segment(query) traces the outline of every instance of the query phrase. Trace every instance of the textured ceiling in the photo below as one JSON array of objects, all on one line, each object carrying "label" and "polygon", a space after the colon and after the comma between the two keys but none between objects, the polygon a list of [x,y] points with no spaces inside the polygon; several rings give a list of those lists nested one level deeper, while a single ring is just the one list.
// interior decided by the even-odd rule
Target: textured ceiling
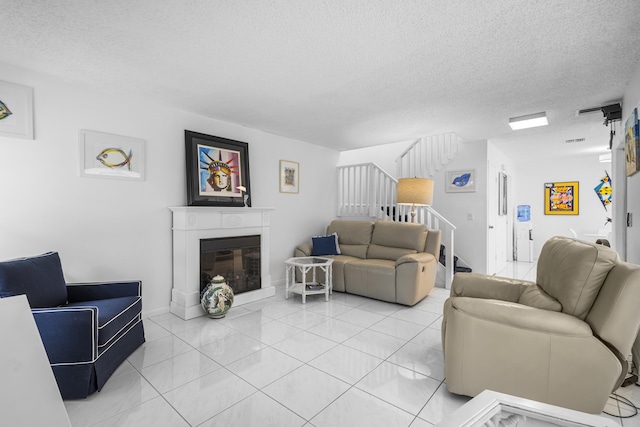
[{"label": "textured ceiling", "polygon": [[[65,80],[103,87],[111,92],[134,93],[167,105],[284,136],[342,150],[399,141],[446,132],[456,132],[465,139],[509,139],[517,135],[507,126],[508,118],[546,110],[551,124],[546,131],[588,128],[602,122],[602,116],[575,117],[576,110],[620,101],[629,78],[640,57],[639,0],[437,0],[179,0],[45,1],[3,0],[0,10],[0,25],[3,35],[0,62],[62,76]],[[519,134],[527,138],[539,131],[531,130]]]}]

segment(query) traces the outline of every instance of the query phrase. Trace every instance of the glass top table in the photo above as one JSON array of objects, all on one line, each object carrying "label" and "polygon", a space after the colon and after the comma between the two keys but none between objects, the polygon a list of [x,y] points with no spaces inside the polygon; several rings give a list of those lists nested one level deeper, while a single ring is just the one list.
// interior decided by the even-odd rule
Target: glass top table
[{"label": "glass top table", "polygon": [[620,425],[611,419],[596,415],[577,411],[553,405],[488,390],[485,390],[437,424],[436,427],[504,427],[508,426],[529,427],[620,427]]},{"label": "glass top table", "polygon": [[[286,288],[285,289],[285,299],[288,299],[290,293],[296,293],[302,295],[302,303],[305,304],[307,295],[321,294],[325,294],[325,301],[329,301],[329,296],[332,292],[332,265],[334,259],[315,256],[310,257],[295,257],[288,259],[285,263],[286,272],[285,277]],[[296,280],[296,271],[298,274],[300,280]]]}]

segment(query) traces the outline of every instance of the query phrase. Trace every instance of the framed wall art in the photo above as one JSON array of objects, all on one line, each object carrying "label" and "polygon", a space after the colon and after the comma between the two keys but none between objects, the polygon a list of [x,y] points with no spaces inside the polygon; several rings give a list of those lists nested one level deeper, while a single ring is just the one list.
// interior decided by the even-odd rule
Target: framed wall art
[{"label": "framed wall art", "polygon": [[286,160],[280,160],[280,192],[285,193],[292,193],[296,194],[299,193],[299,185],[300,173],[299,164],[300,163]]},{"label": "framed wall art", "polygon": [[187,183],[187,202],[189,206],[232,206],[241,207],[245,205],[244,194],[248,195],[246,200],[250,201],[249,152],[247,143],[185,130],[186,163]]},{"label": "framed wall art", "polygon": [[79,130],[79,159],[80,175],[86,177],[136,180],[141,181],[145,179],[145,140],[129,137],[87,130]]},{"label": "framed wall art", "polygon": [[0,136],[28,139],[34,139],[33,116],[33,88],[6,82],[0,81]]},{"label": "framed wall art", "polygon": [[545,215],[579,215],[579,182],[575,181],[570,182],[562,182],[544,183],[544,211]]},{"label": "framed wall art", "polygon": [[626,176],[633,176],[640,168],[640,133],[638,119],[638,109],[634,108],[631,114],[625,124],[625,142]]},{"label": "framed wall art", "polygon": [[506,216],[508,213],[508,177],[504,172],[499,172],[498,177],[498,216]]},{"label": "framed wall art", "polygon": [[447,171],[446,174],[445,191],[453,193],[456,192],[476,192],[476,173],[475,169],[466,169],[468,170]]}]

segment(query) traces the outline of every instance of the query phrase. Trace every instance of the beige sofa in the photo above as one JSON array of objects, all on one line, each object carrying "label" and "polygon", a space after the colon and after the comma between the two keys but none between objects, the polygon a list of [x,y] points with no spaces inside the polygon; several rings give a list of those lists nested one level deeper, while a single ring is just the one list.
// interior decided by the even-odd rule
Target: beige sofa
[{"label": "beige sofa", "polygon": [[640,325],[640,267],[619,261],[616,253],[607,247],[562,237],[554,237],[546,242],[539,257],[537,269],[537,283],[472,273],[459,273],[454,276],[450,298],[445,302],[442,329],[447,390],[454,393],[472,396],[488,389],[590,413],[601,413],[610,394],[619,387],[627,372],[627,360]]},{"label": "beige sofa", "polygon": [[[337,233],[341,255],[327,255],[333,259],[333,290],[411,306],[423,299],[433,289],[437,268],[437,256],[440,246],[440,230],[429,230],[422,224],[403,223],[388,221],[356,221],[334,220],[327,228],[327,235]],[[295,256],[312,256],[312,243],[308,242],[295,248]]]}]

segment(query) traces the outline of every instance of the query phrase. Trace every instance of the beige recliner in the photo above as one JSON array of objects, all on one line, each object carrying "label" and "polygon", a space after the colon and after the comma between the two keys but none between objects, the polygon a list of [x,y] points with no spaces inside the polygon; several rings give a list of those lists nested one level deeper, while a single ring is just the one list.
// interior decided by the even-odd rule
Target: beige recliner
[{"label": "beige recliner", "polygon": [[590,413],[601,413],[611,392],[619,387],[627,372],[627,360],[640,326],[640,267],[619,261],[616,253],[607,247],[563,237],[554,237],[546,242],[539,257],[537,269],[537,283],[471,273],[459,273],[455,275],[451,290],[451,297],[445,302],[442,329],[446,384],[448,390],[453,393],[474,396],[486,389],[497,391]]}]

